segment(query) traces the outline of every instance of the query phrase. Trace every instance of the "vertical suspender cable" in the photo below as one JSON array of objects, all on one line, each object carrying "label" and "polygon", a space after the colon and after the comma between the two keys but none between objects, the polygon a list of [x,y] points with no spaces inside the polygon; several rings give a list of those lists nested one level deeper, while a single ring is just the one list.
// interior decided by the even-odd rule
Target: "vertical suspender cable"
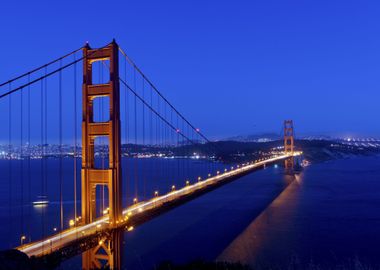
[{"label": "vertical suspender cable", "polygon": [[[45,176],[44,165],[44,149],[43,142],[44,144],[43,133],[43,126],[44,122],[43,120],[44,116],[43,107],[43,97],[44,99],[43,92],[43,80],[41,80],[40,99],[40,150],[41,158],[40,162],[41,182],[41,196],[45,195],[44,194],[44,180]],[[41,222],[42,238],[46,237],[45,236],[45,210],[46,209],[42,208],[41,218]],[[41,249],[43,252],[44,246],[42,243]]]},{"label": "vertical suspender cable", "polygon": [[[62,152],[62,72],[60,69],[59,74],[59,155],[60,153],[59,162],[59,178],[60,184],[59,182],[60,196],[60,222],[61,232],[63,229],[63,174],[62,161],[63,163],[62,157],[63,153]],[[62,61],[60,61],[60,67],[62,67]]]},{"label": "vertical suspender cable", "polygon": [[[184,158],[185,142],[184,140],[182,144],[181,142],[181,162],[182,166],[181,171],[181,180],[186,180],[183,178],[187,177],[184,175],[185,171],[185,166],[186,162]],[[185,134],[186,134],[184,125],[184,121],[180,121],[182,122],[182,126],[181,131],[182,132]]]},{"label": "vertical suspender cable", "polygon": [[[191,134],[191,141],[192,141],[194,146],[196,146],[196,143],[194,141],[194,132],[192,129]],[[197,163],[193,162],[195,163],[192,163],[195,169],[195,164]],[[196,177],[198,177],[197,175]]]},{"label": "vertical suspender cable", "polygon": [[[145,147],[145,107],[143,103],[141,103],[142,105],[142,146]],[[143,193],[144,201],[146,198],[146,171],[144,170],[144,166],[142,166],[143,184]],[[142,96],[145,101],[145,86],[144,82],[145,82],[144,78],[142,78]],[[145,159],[142,159],[144,160],[140,163],[143,165],[145,161]]]},{"label": "vertical suspender cable", "polygon": [[[161,161],[162,173],[163,177],[167,177],[165,175],[166,166],[166,163],[164,158],[165,150],[165,136],[164,138],[165,123],[160,118],[160,133],[161,149],[162,153],[161,158],[162,156]],[[161,110],[160,116],[164,117],[164,114],[165,104],[160,104]]]},{"label": "vertical suspender cable", "polygon": [[[12,145],[11,147],[12,141],[12,95],[9,95],[8,112],[8,167],[9,187],[9,235],[12,235],[12,206],[13,208],[12,199]],[[11,91],[11,83],[9,83],[9,91]],[[11,247],[13,243],[10,242]]]},{"label": "vertical suspender cable", "polygon": [[[137,98],[135,94],[134,99],[134,136],[135,142],[134,140],[135,145],[135,149],[134,166],[134,181],[135,197],[137,200],[138,196],[138,178],[137,165],[138,167],[137,160],[137,154],[138,150],[137,143]],[[134,79],[134,91],[137,91],[136,86],[136,71],[134,68],[134,75],[133,73]]]},{"label": "vertical suspender cable", "polygon": [[[160,153],[161,142],[160,139],[160,120],[157,115],[156,120],[156,135],[157,139],[158,153]],[[157,173],[160,179],[162,177],[161,174],[161,159],[160,161],[159,156],[158,154],[157,161]],[[160,113],[160,100],[158,95],[157,97],[157,109],[159,115]]]},{"label": "vertical suspender cable", "polygon": [[[153,150],[154,145],[153,132],[153,113],[151,109],[150,112],[150,122],[149,127],[150,131],[150,142],[152,149],[151,151],[155,151]],[[151,86],[150,88],[150,107],[154,106],[153,105],[153,92]],[[150,177],[152,180],[154,175],[151,172],[150,174]],[[155,160],[155,158],[153,161],[152,168],[154,168]],[[154,185],[156,190],[153,192],[158,191],[157,188],[157,187],[158,186]]]},{"label": "vertical suspender cable", "polygon": [[[172,138],[175,138],[175,133],[171,132],[170,134],[171,134],[170,136],[172,152],[173,157],[177,156],[176,155],[175,143],[175,139]],[[173,111],[171,108],[170,115],[170,124],[174,126],[175,126],[173,122]],[[171,174],[170,172],[170,176],[173,180],[175,178],[174,175],[173,171]]]},{"label": "vertical suspender cable", "polygon": [[[165,157],[166,151],[165,139],[166,132],[165,127],[161,120],[162,130],[161,128],[162,145],[163,157]],[[162,161],[163,171],[163,175],[164,179],[167,179],[168,175],[167,174],[167,162],[164,158]],[[166,109],[165,104],[162,110],[163,110],[163,117],[166,118]]]},{"label": "vertical suspender cable", "polygon": [[23,202],[24,194],[24,181],[23,152],[23,93],[23,89],[21,89],[20,94],[20,143],[20,172],[21,192],[21,232],[23,236],[24,234],[24,200]]},{"label": "vertical suspender cable", "polygon": [[[48,114],[47,105],[47,98],[48,100],[47,91],[47,76],[44,81],[44,146],[44,155],[46,156],[46,149],[48,144],[47,133],[48,124],[47,123],[47,112]],[[44,172],[45,170],[44,185],[45,195],[47,195],[48,185],[48,174],[47,157],[46,157],[44,159]],[[45,77],[47,74],[47,67],[45,67]]]},{"label": "vertical suspender cable", "polygon": [[[76,158],[77,154],[77,63],[75,63],[74,66],[74,94],[74,123],[74,148],[73,150],[74,174],[74,220],[77,221],[77,162]],[[74,57],[74,62],[76,59],[76,53],[72,56]]]},{"label": "vertical suspender cable", "polygon": [[[180,133],[179,124],[178,113],[177,115],[177,122],[176,120],[177,124],[176,123],[177,131],[177,153],[179,150],[179,143]],[[180,177],[180,161],[178,155],[177,156],[177,179],[181,178]]]},{"label": "vertical suspender cable", "polygon": [[[31,111],[30,106],[31,105],[30,100],[30,85],[28,86],[27,101],[27,106],[28,128],[27,127],[28,131],[27,130],[28,135],[27,139],[28,143],[27,153],[27,164],[28,170],[27,168],[28,174],[28,215],[31,219],[31,145],[30,147],[31,141],[31,134],[30,136],[31,128],[31,119],[30,115]],[[29,228],[28,227],[28,231],[29,239],[31,236],[31,222],[28,222]],[[28,74],[28,83],[30,83],[30,74]]]},{"label": "vertical suspender cable", "polygon": [[[186,173],[187,177],[189,177],[190,171],[190,157],[189,159],[190,155],[190,150],[191,144],[187,143],[187,151],[186,156],[187,154],[186,161],[187,159],[186,169]],[[187,129],[186,136],[189,137],[189,125],[187,125]]]},{"label": "vertical suspender cable", "polygon": [[[42,196],[47,196],[47,180],[48,176],[47,167],[47,152],[46,154],[47,148],[47,93],[47,89],[46,91],[47,85],[47,78],[41,80],[41,140],[42,158],[41,162],[42,178]],[[44,208],[43,210],[43,227],[44,235],[46,235],[46,213]],[[45,67],[44,70],[44,74],[46,77],[47,71],[47,67]]]},{"label": "vertical suspender cable", "polygon": [[[124,133],[125,137],[125,151],[128,151],[128,142],[129,122],[129,118],[128,109],[129,111],[128,93],[127,86],[124,85],[125,91],[125,97],[124,95],[125,102],[124,111],[125,117],[125,121],[124,125],[125,129]],[[127,206],[129,205],[128,204],[130,184],[129,169],[125,170],[124,171],[126,183],[125,188],[126,186],[126,196]],[[124,58],[124,80],[128,79],[127,78],[127,59]],[[127,155],[126,165],[129,166],[128,160],[130,160],[129,155]]]},{"label": "vertical suspender cable", "polygon": [[[155,170],[157,173],[157,182],[159,183],[161,179],[160,179],[161,177],[159,169],[159,127],[159,120],[157,115],[155,115],[155,131],[156,139],[155,137],[156,147],[156,163]],[[159,98],[157,95],[157,110],[159,113]]]}]

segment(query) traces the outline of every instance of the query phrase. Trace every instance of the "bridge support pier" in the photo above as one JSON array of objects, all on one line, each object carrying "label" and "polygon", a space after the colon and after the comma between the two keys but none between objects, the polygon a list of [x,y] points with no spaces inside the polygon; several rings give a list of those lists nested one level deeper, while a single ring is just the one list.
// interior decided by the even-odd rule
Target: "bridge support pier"
[{"label": "bridge support pier", "polygon": [[99,240],[98,246],[84,252],[82,256],[82,269],[86,270],[99,269],[110,269],[114,270],[121,269],[122,253],[123,231],[117,229],[112,231],[109,237],[105,237]]}]

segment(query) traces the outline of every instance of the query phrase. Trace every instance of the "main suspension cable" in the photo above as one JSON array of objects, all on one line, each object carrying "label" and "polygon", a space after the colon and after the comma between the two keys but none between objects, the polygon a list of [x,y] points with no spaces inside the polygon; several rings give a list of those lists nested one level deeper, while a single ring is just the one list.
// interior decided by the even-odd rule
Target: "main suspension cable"
[{"label": "main suspension cable", "polygon": [[43,65],[32,70],[16,77],[9,80],[5,82],[0,84],[0,88],[1,87],[8,84],[20,79],[24,77],[29,76],[34,73],[51,65],[60,61],[69,56],[74,54],[79,51],[83,49],[83,47],[81,47],[67,54]]},{"label": "main suspension cable", "polygon": [[[148,108],[160,119],[165,123],[173,130],[177,132],[177,128],[172,125],[172,124],[168,122],[168,120],[163,117],[139,95],[138,94],[138,93],[129,86],[123,79],[119,78],[120,82],[126,86],[128,90],[132,92],[133,95],[143,103]],[[178,133],[185,139],[192,144],[194,144],[192,140],[190,139],[184,134],[180,131]]]},{"label": "main suspension cable", "polygon": [[[10,94],[14,93],[35,83],[53,75],[77,63],[90,56],[96,52],[96,50],[95,50],[91,53],[87,55],[89,56],[83,56],[80,58],[63,66],[61,66],[53,71],[50,72],[33,80],[14,89],[10,89],[9,91],[5,93],[0,95],[0,99],[10,95]],[[37,70],[39,70],[48,66],[44,65]],[[104,48],[110,44],[105,45],[99,49]],[[63,59],[56,59],[55,62],[62,60]],[[22,75],[22,77],[23,77],[29,74],[27,73]],[[77,50],[78,51],[83,48],[83,47]]]},{"label": "main suspension cable", "polygon": [[187,124],[195,131],[207,142],[212,142],[206,137],[198,130],[170,103],[155,86],[149,79],[139,68],[124,51],[124,50],[119,47],[119,50],[124,56],[128,61],[134,68],[151,86],[154,91],[171,107]]}]

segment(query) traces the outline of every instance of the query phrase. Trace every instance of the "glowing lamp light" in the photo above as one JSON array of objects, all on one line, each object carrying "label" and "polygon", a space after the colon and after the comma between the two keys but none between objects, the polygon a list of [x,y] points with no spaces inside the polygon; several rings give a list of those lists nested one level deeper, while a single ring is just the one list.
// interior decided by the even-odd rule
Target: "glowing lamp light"
[{"label": "glowing lamp light", "polygon": [[72,218],[69,222],[69,226],[74,226],[75,224],[75,222]]},{"label": "glowing lamp light", "polygon": [[187,179],[186,184],[186,186],[189,186],[190,183]]},{"label": "glowing lamp light", "polygon": [[131,226],[127,228],[127,231],[133,231],[134,227],[132,226]]},{"label": "glowing lamp light", "polygon": [[172,185],[172,191],[176,190],[175,189],[175,185]]},{"label": "glowing lamp light", "polygon": [[220,171],[217,171],[217,175],[221,174],[220,173]]},{"label": "glowing lamp light", "polygon": [[155,190],[154,195],[156,198],[159,194],[159,192],[157,191],[156,192]]},{"label": "glowing lamp light", "polygon": [[196,132],[200,132],[200,129],[198,128],[196,128]]},{"label": "glowing lamp light", "polygon": [[55,228],[54,226],[53,231],[56,232],[57,230],[56,226]]},{"label": "glowing lamp light", "polygon": [[99,245],[102,245],[103,243],[103,241],[101,239],[99,242]]},{"label": "glowing lamp light", "polygon": [[199,175],[198,180],[199,181],[201,181],[201,177]]},{"label": "glowing lamp light", "polygon": [[211,174],[209,172],[208,177],[211,177]]},{"label": "glowing lamp light", "polygon": [[24,240],[26,240],[26,236],[24,235],[22,235],[20,239],[20,242],[22,246]]},{"label": "glowing lamp light", "polygon": [[136,204],[138,201],[138,199],[136,198],[133,199],[134,204]]}]

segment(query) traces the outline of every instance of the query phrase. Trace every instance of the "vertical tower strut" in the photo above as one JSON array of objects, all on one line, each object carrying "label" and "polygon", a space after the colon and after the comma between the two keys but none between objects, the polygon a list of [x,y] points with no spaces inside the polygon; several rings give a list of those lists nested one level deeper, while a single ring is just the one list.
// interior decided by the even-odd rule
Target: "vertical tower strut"
[{"label": "vertical tower strut", "polygon": [[285,160],[285,169],[288,170],[292,170],[294,166],[294,156],[293,158],[294,150],[294,133],[293,120],[285,120],[284,123],[284,153],[290,156],[289,158]]},{"label": "vertical tower strut", "polygon": [[[109,219],[111,226],[115,227],[122,216],[122,199],[120,153],[120,113],[118,51],[118,45],[114,41],[107,46],[99,49],[93,49],[87,44],[83,51],[84,56],[83,65],[83,100],[82,143],[82,219],[85,224],[91,223],[96,217],[96,185],[104,185],[108,187],[109,199]],[[94,143],[96,138],[100,136],[104,136],[108,137],[109,145],[109,165],[108,169],[96,169],[94,159],[95,147]],[[92,80],[93,68],[93,62],[109,60],[110,79],[108,83],[103,84],[93,84]],[[94,122],[93,102],[95,98],[109,97],[109,121],[103,122]]]}]

